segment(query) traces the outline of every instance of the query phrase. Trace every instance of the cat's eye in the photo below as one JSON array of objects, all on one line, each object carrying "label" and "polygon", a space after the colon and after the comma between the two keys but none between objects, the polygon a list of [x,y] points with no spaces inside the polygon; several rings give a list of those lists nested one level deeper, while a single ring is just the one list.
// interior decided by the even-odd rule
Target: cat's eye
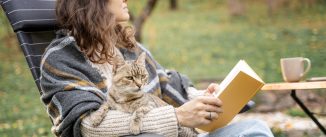
[{"label": "cat's eye", "polygon": [[130,76],[125,77],[129,80],[133,80],[133,78],[134,77]]},{"label": "cat's eye", "polygon": [[146,75],[141,75],[141,78],[144,79],[146,78]]}]

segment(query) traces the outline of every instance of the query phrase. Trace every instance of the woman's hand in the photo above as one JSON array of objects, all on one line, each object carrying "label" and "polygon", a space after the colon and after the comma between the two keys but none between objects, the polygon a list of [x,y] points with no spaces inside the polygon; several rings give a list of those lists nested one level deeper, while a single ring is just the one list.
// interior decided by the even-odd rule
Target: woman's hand
[{"label": "woman's hand", "polygon": [[211,83],[206,90],[204,94],[205,95],[213,95],[214,92],[218,92],[219,90],[219,85],[216,83]]},{"label": "woman's hand", "polygon": [[188,102],[177,108],[176,109],[176,113],[179,123],[181,126],[190,127],[194,128],[199,126],[211,123],[212,121],[213,120],[217,118],[219,114],[223,112],[221,108],[222,104],[221,100],[220,100],[212,95],[212,93],[218,89],[218,85],[216,84],[212,84],[206,89],[207,95],[203,96],[200,96]]},{"label": "woman's hand", "polygon": [[217,83],[211,83],[208,87],[205,92],[205,96],[200,96],[188,102],[177,108],[176,109],[176,114],[180,125],[183,126],[188,127],[192,127],[194,128],[199,126],[208,124],[212,122],[212,120],[216,119],[220,113],[224,112],[221,108],[222,104],[221,100],[213,96],[214,92],[218,91],[219,87]]}]

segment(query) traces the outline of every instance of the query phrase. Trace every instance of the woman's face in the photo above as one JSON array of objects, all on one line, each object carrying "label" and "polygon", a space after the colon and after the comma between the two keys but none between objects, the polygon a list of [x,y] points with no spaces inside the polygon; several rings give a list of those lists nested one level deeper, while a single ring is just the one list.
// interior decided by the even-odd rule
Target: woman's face
[{"label": "woman's face", "polygon": [[109,5],[109,10],[115,15],[117,23],[118,22],[125,22],[129,20],[129,15],[127,5],[127,0],[110,0],[109,4],[108,7]]}]

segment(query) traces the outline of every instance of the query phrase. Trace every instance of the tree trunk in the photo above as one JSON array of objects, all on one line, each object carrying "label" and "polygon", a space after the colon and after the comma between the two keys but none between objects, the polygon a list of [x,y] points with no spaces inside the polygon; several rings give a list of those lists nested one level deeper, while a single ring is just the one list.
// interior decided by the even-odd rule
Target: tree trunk
[{"label": "tree trunk", "polygon": [[177,10],[178,8],[178,1],[176,0],[170,0],[170,9],[173,10]]},{"label": "tree trunk", "polygon": [[146,5],[145,7],[138,17],[133,19],[134,20],[133,24],[134,24],[136,31],[135,37],[138,42],[141,42],[142,41],[142,37],[141,37],[143,25],[147,18],[150,16],[156,5],[158,0],[148,0]]},{"label": "tree trunk", "polygon": [[316,4],[316,0],[308,0],[307,3],[308,3],[308,7],[310,8],[314,7],[312,6]]},{"label": "tree trunk", "polygon": [[269,17],[272,17],[273,9],[273,0],[266,0],[268,8],[268,13]]},{"label": "tree trunk", "polygon": [[245,11],[245,8],[243,3],[242,0],[228,0],[229,9],[230,11],[230,15],[235,16],[243,16]]}]

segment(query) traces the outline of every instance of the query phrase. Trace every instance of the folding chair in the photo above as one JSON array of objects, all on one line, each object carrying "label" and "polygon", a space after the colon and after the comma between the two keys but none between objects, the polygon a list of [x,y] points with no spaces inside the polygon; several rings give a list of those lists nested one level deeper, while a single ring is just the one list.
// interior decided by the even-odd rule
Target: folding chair
[{"label": "folding chair", "polygon": [[55,34],[57,27],[58,29],[55,17],[55,4],[56,0],[1,0],[0,3],[8,18],[13,29],[17,36],[20,46],[22,49],[36,84],[39,90],[39,93],[42,95],[39,83],[40,71],[40,65],[41,57],[45,49],[49,44],[55,37]]}]

